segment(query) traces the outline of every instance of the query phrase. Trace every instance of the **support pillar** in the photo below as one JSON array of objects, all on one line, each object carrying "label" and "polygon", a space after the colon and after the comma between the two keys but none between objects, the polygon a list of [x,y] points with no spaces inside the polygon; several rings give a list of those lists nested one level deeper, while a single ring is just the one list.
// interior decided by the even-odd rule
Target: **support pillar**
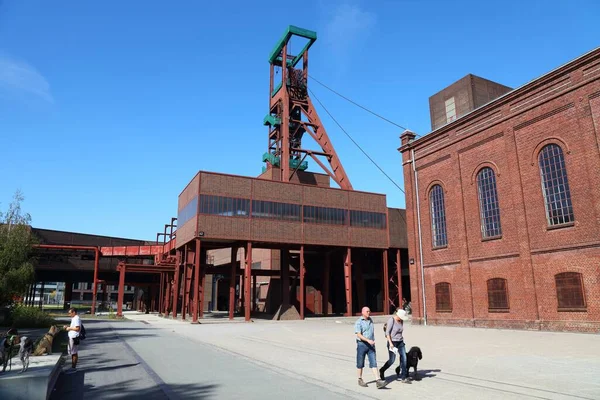
[{"label": "support pillar", "polygon": [[290,304],[290,291],[289,268],[289,249],[285,248],[281,250],[280,265],[281,288],[282,292],[282,305],[286,306]]},{"label": "support pillar", "polygon": [[229,318],[231,321],[234,317],[235,305],[236,304],[235,299],[236,270],[237,262],[237,251],[238,251],[237,247],[232,247],[231,252],[231,270],[230,275],[229,298]]},{"label": "support pillar", "polygon": [[180,265],[181,261],[181,250],[176,250],[176,267],[174,277],[173,290],[172,315],[173,319],[177,319],[177,310],[179,291],[179,284],[180,279],[179,278],[181,267]]},{"label": "support pillar", "polygon": [[182,306],[181,315],[182,321],[185,321],[186,317],[189,295],[189,288],[188,281],[189,277],[188,264],[188,245],[186,244],[183,251],[183,268],[182,291],[183,289],[182,298]]},{"label": "support pillar", "polygon": [[164,315],[163,312],[164,295],[165,273],[161,273],[160,276],[158,306],[158,311],[159,315]]},{"label": "support pillar", "polygon": [[252,255],[252,243],[248,241],[246,249],[246,260],[244,273],[245,279],[244,289],[245,293],[245,321],[250,321],[251,313],[250,304],[251,298],[250,294],[251,282],[251,277]]},{"label": "support pillar", "polygon": [[122,318],[123,314],[124,291],[125,281],[125,274],[126,272],[124,263],[120,263],[117,269],[118,269],[120,273],[119,278],[118,294],[117,305],[117,316]]},{"label": "support pillar", "polygon": [[164,305],[164,311],[163,316],[168,318],[171,301],[172,286],[173,287],[174,274],[167,273],[166,276],[165,296]]},{"label": "support pillar", "polygon": [[326,317],[329,313],[329,297],[330,281],[331,259],[331,253],[328,252],[326,255],[325,267],[323,273],[323,281],[322,298],[323,296],[322,305],[322,314]]},{"label": "support pillar", "polygon": [[398,300],[399,308],[403,306],[402,282],[401,271],[401,266],[400,249],[397,249],[396,254],[396,258],[398,289]]},{"label": "support pillar", "polygon": [[345,257],[344,268],[345,293],[346,297],[346,311],[345,316],[352,316],[352,272],[351,253],[351,249],[349,246]]},{"label": "support pillar", "polygon": [[299,267],[300,283],[300,319],[304,320],[305,314],[305,275],[304,252],[304,247],[305,246],[301,245],[300,250],[300,263]]},{"label": "support pillar", "polygon": [[93,283],[93,288],[92,286],[93,292],[91,314],[91,315],[95,315],[96,310],[97,292],[98,273],[99,267],[100,250],[97,247],[95,250],[94,272]]},{"label": "support pillar", "polygon": [[382,279],[384,284],[383,287],[384,291],[383,292],[383,309],[382,309],[385,314],[389,314],[389,306],[390,302],[389,295],[389,281],[388,258],[388,251],[384,249],[383,253],[382,266],[383,270]]},{"label": "support pillar", "polygon": [[205,281],[206,271],[204,265],[206,265],[206,250],[199,252],[200,261],[201,265],[200,272],[199,297],[199,317],[203,319],[204,313],[204,305],[205,295],[204,297],[205,291],[204,292],[205,285]]},{"label": "support pillar", "polygon": [[201,280],[200,277],[200,262],[201,246],[201,242],[199,238],[196,238],[195,241],[194,274],[195,280],[193,292],[194,299],[193,300],[193,312],[192,323],[198,323],[199,309]]}]

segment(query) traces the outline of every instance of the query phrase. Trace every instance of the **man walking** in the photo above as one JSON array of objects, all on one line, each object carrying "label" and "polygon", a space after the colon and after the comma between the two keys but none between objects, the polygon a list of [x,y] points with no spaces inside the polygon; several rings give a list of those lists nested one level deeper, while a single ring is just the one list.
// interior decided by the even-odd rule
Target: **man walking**
[{"label": "man walking", "polygon": [[79,336],[81,329],[81,321],[79,317],[75,308],[71,308],[68,310],[68,314],[71,318],[71,322],[70,326],[65,325],[64,328],[68,333],[68,354],[71,355],[72,361],[72,368],[66,372],[68,374],[75,373],[78,360],[78,346],[80,342]]},{"label": "man walking", "polygon": [[409,318],[405,310],[399,308],[388,320],[385,333],[386,336],[389,359],[379,371],[381,380],[384,380],[384,374],[387,369],[394,364],[397,353],[400,355],[400,366],[396,368],[396,373],[403,383],[411,384],[411,380],[408,380],[407,365],[407,359],[403,337],[403,321],[409,320]]},{"label": "man walking", "polygon": [[355,330],[357,345],[357,362],[358,384],[363,387],[369,386],[363,381],[362,376],[365,360],[365,356],[368,356],[369,366],[372,370],[376,381],[377,388],[382,388],[385,384],[385,380],[379,380],[377,374],[377,368],[375,342],[374,331],[374,324],[370,316],[370,309],[367,307],[363,307],[361,312],[362,316],[355,322]]}]

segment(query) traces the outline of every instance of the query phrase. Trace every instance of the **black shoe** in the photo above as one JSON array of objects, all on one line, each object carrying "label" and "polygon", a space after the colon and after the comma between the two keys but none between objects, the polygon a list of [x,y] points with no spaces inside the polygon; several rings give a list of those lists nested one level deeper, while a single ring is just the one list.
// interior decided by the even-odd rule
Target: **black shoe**
[{"label": "black shoe", "polygon": [[397,367],[396,367],[395,371],[397,375],[398,378],[400,375],[400,366],[399,366]]},{"label": "black shoe", "polygon": [[385,380],[384,373],[385,371],[382,367],[379,371],[380,377],[381,380]]}]

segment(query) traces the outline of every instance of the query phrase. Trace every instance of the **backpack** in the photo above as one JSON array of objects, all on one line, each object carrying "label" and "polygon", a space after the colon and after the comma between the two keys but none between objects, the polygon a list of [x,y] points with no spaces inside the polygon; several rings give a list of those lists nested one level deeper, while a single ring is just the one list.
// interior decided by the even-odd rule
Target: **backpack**
[{"label": "backpack", "polygon": [[84,326],[82,322],[81,324],[81,328],[79,334],[79,339],[81,340],[85,340],[86,338],[86,331]]}]

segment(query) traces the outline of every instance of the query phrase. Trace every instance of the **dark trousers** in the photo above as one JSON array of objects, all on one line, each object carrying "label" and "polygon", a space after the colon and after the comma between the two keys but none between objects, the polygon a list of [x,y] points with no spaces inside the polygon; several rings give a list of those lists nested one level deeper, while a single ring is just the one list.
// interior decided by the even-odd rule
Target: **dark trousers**
[{"label": "dark trousers", "polygon": [[[398,349],[398,354],[400,357],[400,367],[401,369],[400,378],[403,379],[407,378],[408,375],[407,370],[407,358],[405,348],[405,343],[402,341],[397,342],[393,340],[393,346]],[[380,370],[384,372],[395,363],[396,355],[390,348],[389,342],[387,342],[388,354],[389,358]]]}]

